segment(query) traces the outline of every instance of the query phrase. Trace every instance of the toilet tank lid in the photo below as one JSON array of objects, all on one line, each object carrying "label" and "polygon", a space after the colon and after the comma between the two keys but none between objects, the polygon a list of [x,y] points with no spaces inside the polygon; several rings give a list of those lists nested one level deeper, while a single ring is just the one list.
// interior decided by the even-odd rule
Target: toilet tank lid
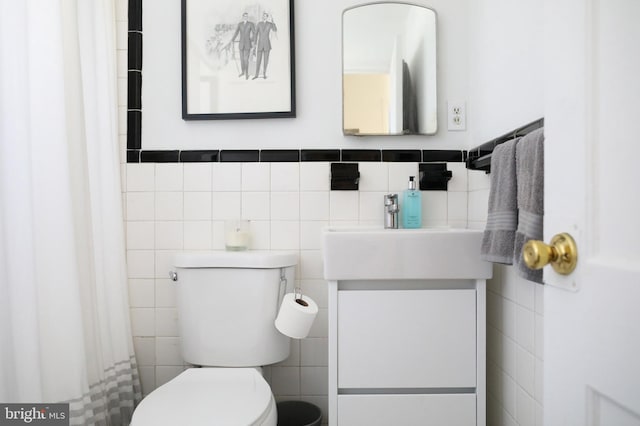
[{"label": "toilet tank lid", "polygon": [[252,250],[242,251],[224,251],[188,252],[176,254],[174,258],[174,266],[178,268],[253,268],[260,269],[277,268],[293,266],[297,265],[297,256],[296,252],[282,251]]}]

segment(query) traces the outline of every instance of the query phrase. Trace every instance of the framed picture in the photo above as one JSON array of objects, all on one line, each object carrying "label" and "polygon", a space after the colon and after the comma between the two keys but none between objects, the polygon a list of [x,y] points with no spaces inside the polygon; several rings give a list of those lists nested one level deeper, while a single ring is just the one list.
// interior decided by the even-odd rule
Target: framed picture
[{"label": "framed picture", "polygon": [[237,119],[295,117],[295,84],[293,0],[182,0],[182,118],[188,120]]}]

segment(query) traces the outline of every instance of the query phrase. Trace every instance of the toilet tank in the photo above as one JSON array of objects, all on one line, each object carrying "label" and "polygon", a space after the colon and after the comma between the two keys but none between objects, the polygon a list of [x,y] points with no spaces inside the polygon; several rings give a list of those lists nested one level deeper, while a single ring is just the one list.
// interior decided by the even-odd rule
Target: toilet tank
[{"label": "toilet tank", "polygon": [[190,253],[182,253],[175,256],[174,266],[177,275],[176,288],[178,319],[182,356],[185,361],[195,365],[229,367],[251,367],[272,364],[287,359],[290,349],[290,339],[277,331],[274,323],[283,294],[293,291],[297,258],[296,253],[272,251],[251,251],[237,252],[225,251]]}]

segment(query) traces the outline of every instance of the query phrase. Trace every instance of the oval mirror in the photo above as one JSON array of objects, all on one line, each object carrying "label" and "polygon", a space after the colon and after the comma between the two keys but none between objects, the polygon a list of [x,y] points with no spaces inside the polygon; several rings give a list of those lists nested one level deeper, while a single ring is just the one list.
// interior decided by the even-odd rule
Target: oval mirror
[{"label": "oval mirror", "polygon": [[383,2],[367,4],[347,9],[343,14],[343,132],[347,135],[385,135],[434,134],[437,130],[436,34],[436,14],[434,10],[412,4]]}]

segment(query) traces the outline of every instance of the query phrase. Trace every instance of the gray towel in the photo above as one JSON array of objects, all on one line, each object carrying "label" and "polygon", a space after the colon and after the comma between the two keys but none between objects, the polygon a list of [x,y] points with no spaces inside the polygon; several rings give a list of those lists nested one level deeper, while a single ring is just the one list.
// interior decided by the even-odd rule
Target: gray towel
[{"label": "gray towel", "polygon": [[517,274],[524,278],[542,284],[542,270],[532,270],[527,267],[522,257],[522,247],[529,240],[541,240],[543,236],[544,190],[544,140],[543,127],[524,136],[518,144],[516,151],[517,207],[518,205],[518,223],[515,237],[514,252]]},{"label": "gray towel", "polygon": [[519,139],[514,139],[495,147],[491,157],[491,184],[489,197],[487,223],[483,236],[481,251],[481,257],[485,260],[509,265],[513,263],[515,232],[517,228],[517,196],[516,173],[516,149]]}]

